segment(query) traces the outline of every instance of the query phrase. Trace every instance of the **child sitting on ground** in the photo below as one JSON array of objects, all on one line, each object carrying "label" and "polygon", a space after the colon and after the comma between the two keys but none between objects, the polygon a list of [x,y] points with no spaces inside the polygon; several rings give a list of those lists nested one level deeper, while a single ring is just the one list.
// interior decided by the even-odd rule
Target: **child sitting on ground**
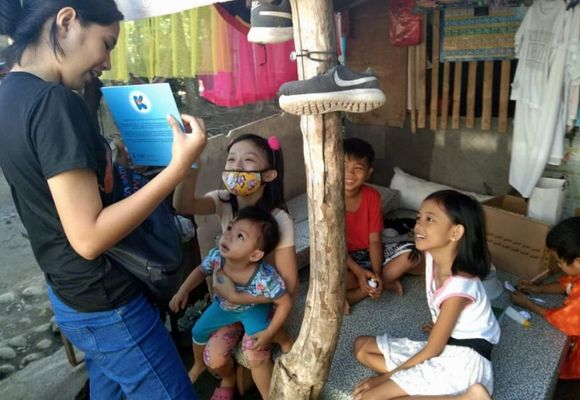
[{"label": "child sitting on ground", "polygon": [[[568,335],[571,345],[568,353],[560,370],[560,379],[580,379],[580,344],[579,340],[580,334],[580,217],[573,217],[560,222],[551,229],[546,238],[546,245],[551,251],[558,262],[558,266],[565,274],[559,282],[540,285],[536,285],[528,281],[520,281],[518,287],[519,291],[512,294],[511,300],[516,304],[528,309],[543,317],[556,328]],[[545,308],[534,303],[522,292],[537,294],[566,294],[567,296],[563,306],[558,308]]]},{"label": "child sitting on ground", "polygon": [[425,277],[427,301],[432,320],[423,326],[423,331],[429,334],[428,341],[418,341],[407,338],[397,338],[387,334],[380,336],[360,336],[355,339],[354,354],[360,363],[381,374],[361,381],[353,392],[353,400],[416,398],[422,396],[448,396],[440,398],[477,399],[489,399],[493,392],[493,374],[491,355],[493,346],[499,342],[500,328],[481,280],[488,275],[490,268],[490,258],[486,240],[485,219],[481,205],[473,198],[453,190],[445,190],[433,193],[424,200],[419,211],[415,228],[416,247],[425,254]]},{"label": "child sitting on ground", "polygon": [[[209,254],[202,262],[187,278],[169,304],[171,310],[177,312],[186,306],[190,291],[202,283],[205,277],[214,274],[219,282],[221,273],[233,281],[238,291],[242,291],[252,295],[270,299],[271,303],[251,304],[234,304],[216,295],[212,304],[203,313],[192,328],[194,364],[189,373],[191,381],[195,382],[199,376],[206,368],[203,359],[204,346],[212,333],[221,327],[237,322],[242,322],[246,333],[242,342],[244,348],[261,349],[269,346],[274,335],[282,326],[287,317],[291,307],[291,299],[285,288],[284,282],[274,267],[264,262],[263,258],[278,245],[279,231],[275,218],[270,213],[257,207],[246,207],[238,212],[237,216],[230,224],[220,239],[218,247],[211,250]],[[250,360],[252,376],[263,399],[267,399],[273,365],[271,359]],[[278,305],[271,319],[272,303]],[[231,393],[233,399],[233,387]]]},{"label": "child sitting on ground", "polygon": [[383,227],[383,218],[381,210],[381,196],[379,192],[365,183],[373,173],[374,152],[370,144],[363,140],[356,138],[351,138],[343,140],[343,145],[345,157],[345,192],[347,259],[346,297],[345,314],[350,312],[349,305],[357,302],[368,296],[374,299],[378,298],[384,289],[390,289],[402,296],[403,290],[399,278],[405,273],[416,266],[420,262],[421,258],[412,241],[383,244],[381,238]]}]

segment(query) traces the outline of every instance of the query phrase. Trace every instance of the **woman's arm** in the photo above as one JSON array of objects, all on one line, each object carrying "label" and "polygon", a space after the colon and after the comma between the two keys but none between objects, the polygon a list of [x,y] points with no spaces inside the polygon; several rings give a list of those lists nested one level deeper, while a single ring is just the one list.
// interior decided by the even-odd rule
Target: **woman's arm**
[{"label": "woman's arm", "polygon": [[[177,213],[185,215],[192,215],[196,214],[201,215],[215,214],[216,210],[214,201],[211,197],[205,196],[198,198],[195,197],[195,192],[198,169],[190,169],[185,178],[179,183],[175,189],[173,197],[173,205]],[[199,162],[197,166],[202,166]]]},{"label": "woman's arm", "polygon": [[85,259],[94,259],[118,242],[145,220],[148,215],[160,204],[183,178],[186,172],[205,146],[206,138],[203,123],[190,116],[182,115],[182,118],[192,126],[192,134],[185,134],[173,118],[168,119],[173,131],[172,159],[169,165],[141,189],[127,198],[107,207],[103,207],[95,172],[87,169],[70,170],[52,177],[47,180],[56,208],[67,238],[76,252]]}]

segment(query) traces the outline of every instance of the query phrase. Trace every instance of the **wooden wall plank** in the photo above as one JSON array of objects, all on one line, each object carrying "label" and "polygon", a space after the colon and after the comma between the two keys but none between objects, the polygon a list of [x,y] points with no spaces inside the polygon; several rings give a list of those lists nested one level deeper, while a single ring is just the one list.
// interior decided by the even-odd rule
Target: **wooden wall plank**
[{"label": "wooden wall plank", "polygon": [[440,57],[439,53],[440,39],[439,30],[440,32],[440,11],[436,9],[433,13],[433,18],[432,23],[433,27],[432,38],[432,60],[431,83],[431,95],[430,118],[430,127],[433,131],[437,129],[438,106],[439,94],[439,75]]},{"label": "wooden wall plank", "polygon": [[501,63],[501,75],[499,99],[499,105],[498,126],[497,131],[501,133],[507,132],[508,113],[508,109],[510,88],[510,80],[511,60],[503,60]]},{"label": "wooden wall plank", "polygon": [[450,66],[450,62],[445,62],[444,65],[443,75],[442,100],[440,127],[445,130],[447,127],[449,99],[449,84]]},{"label": "wooden wall plank", "polygon": [[452,123],[451,125],[452,129],[459,129],[460,113],[461,98],[462,80],[462,69],[463,63],[459,61],[455,63],[454,74],[453,97],[452,119]]},{"label": "wooden wall plank", "polygon": [[492,99],[493,91],[493,61],[484,61],[484,77],[483,86],[482,103],[482,107],[481,130],[491,130]]},{"label": "wooden wall plank", "polygon": [[[426,79],[427,67],[426,63],[427,53],[425,34],[422,43],[417,48],[418,56],[417,71],[418,69],[417,86],[417,98],[418,108],[417,127],[421,129],[426,127],[425,118],[426,120]],[[426,23],[427,19],[424,14],[422,17],[423,32],[426,32],[427,25]]]},{"label": "wooden wall plank", "polygon": [[409,98],[410,107],[411,129],[411,133],[416,133],[417,128],[416,107],[416,81],[417,77],[416,70],[416,46],[409,46],[408,49],[409,83],[410,81]]},{"label": "wooden wall plank", "polygon": [[476,87],[477,61],[472,61],[468,63],[468,81],[467,96],[466,119],[466,128],[473,128],[475,119],[475,105]]}]

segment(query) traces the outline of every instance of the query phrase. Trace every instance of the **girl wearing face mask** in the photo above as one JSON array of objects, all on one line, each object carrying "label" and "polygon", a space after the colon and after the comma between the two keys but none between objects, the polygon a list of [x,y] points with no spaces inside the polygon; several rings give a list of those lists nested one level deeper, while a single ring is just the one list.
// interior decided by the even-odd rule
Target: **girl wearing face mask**
[{"label": "girl wearing face mask", "polygon": [[[223,232],[240,209],[249,206],[257,206],[272,213],[279,226],[280,232],[280,243],[270,255],[268,262],[275,266],[285,283],[287,291],[294,299],[298,289],[297,263],[294,242],[294,228],[284,198],[283,178],[284,168],[283,156],[278,139],[274,136],[267,139],[254,134],[244,134],[233,139],[227,147],[227,157],[222,179],[225,189],[212,191],[200,197],[195,197],[195,190],[197,170],[193,169],[188,176],[177,188],[174,195],[174,205],[178,213],[189,215],[194,214],[201,215],[216,214],[220,219]],[[230,354],[244,334],[240,323],[219,329],[211,338],[206,346],[204,357],[205,365],[222,378],[220,386],[214,393],[223,395],[229,398],[234,395],[235,375],[234,361]],[[266,385],[264,381],[266,374],[261,373],[260,368],[270,357],[270,349],[251,348],[252,344],[244,342],[243,347],[251,368],[254,381],[259,388]],[[233,285],[218,283],[214,278],[214,290],[233,303],[256,303],[256,297],[248,296],[231,289]],[[284,343],[282,350],[287,353],[291,345],[285,332],[279,332],[273,342]],[[191,369],[190,378],[194,383],[204,369]]]}]

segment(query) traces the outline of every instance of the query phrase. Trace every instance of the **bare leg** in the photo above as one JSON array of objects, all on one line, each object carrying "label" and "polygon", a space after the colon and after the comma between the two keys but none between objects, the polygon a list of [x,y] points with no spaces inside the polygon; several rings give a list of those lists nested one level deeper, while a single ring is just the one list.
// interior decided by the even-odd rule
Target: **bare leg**
[{"label": "bare leg", "polygon": [[206,367],[203,357],[204,349],[205,345],[199,345],[194,343],[192,347],[193,347],[193,353],[194,363],[188,374],[191,382],[195,383],[201,374],[205,371]]},{"label": "bare leg", "polygon": [[252,377],[261,396],[263,400],[268,400],[268,397],[273,368],[273,362],[269,359],[265,360],[257,361],[249,361],[250,364]]},{"label": "bare leg", "polygon": [[222,366],[215,368],[210,368],[211,372],[215,375],[220,377],[222,379],[219,386],[223,388],[235,387],[236,383],[235,365],[232,357],[229,357],[226,363]]},{"label": "bare leg", "polygon": [[459,395],[449,396],[410,396],[404,398],[407,400],[419,399],[422,400],[491,400],[491,398],[483,385],[476,383],[468,388],[468,390],[464,393]]},{"label": "bare leg", "polygon": [[284,354],[288,353],[291,349],[294,342],[294,338],[289,335],[284,329],[280,329],[274,336],[272,340],[273,343],[276,343],[280,345],[281,349]]},{"label": "bare leg", "polygon": [[400,277],[415,267],[420,261],[413,262],[409,258],[409,253],[405,253],[396,257],[383,267],[382,272],[383,285],[386,290],[391,290],[399,295],[403,295],[403,288],[399,280]]},{"label": "bare leg", "polygon": [[354,274],[350,271],[347,271],[346,278],[346,299],[351,305],[360,301],[367,297],[368,293],[364,290],[360,288],[358,281]]},{"label": "bare leg", "polygon": [[386,364],[385,357],[378,347],[375,336],[360,336],[355,339],[353,347],[354,354],[357,360],[362,364],[376,372],[383,373],[388,372],[388,367]]}]

